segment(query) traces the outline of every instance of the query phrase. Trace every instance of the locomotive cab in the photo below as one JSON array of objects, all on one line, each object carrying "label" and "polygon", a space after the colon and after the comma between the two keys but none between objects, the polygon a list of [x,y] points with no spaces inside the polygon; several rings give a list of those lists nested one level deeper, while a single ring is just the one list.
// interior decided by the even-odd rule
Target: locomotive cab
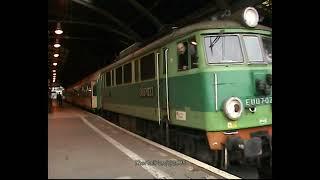
[{"label": "locomotive cab", "polygon": [[207,85],[210,85],[207,96],[210,101],[215,100],[212,104],[214,114],[206,116],[208,144],[211,150],[221,152],[222,166],[226,169],[230,161],[239,161],[249,163],[253,162],[260,167],[265,167],[266,162],[270,168],[272,148],[271,142],[272,132],[272,37],[271,30],[264,28],[258,27],[258,12],[253,8],[248,8],[243,11],[243,23],[247,26],[244,28],[232,28],[216,30],[207,30],[200,32],[198,47],[200,57],[199,60],[202,61],[205,72],[209,72],[205,77]]}]

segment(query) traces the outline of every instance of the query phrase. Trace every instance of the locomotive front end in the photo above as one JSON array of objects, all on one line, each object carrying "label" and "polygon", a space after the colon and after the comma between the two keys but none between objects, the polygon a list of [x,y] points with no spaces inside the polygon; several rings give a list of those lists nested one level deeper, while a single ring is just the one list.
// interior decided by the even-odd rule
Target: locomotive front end
[{"label": "locomotive front end", "polygon": [[219,152],[224,167],[227,168],[229,162],[237,161],[257,164],[258,168],[271,167],[272,159],[272,30],[258,25],[257,25],[259,18],[257,12],[254,8],[246,8],[242,13],[243,22],[246,26],[243,28],[229,28],[221,29],[219,33],[207,31],[202,32],[203,58],[206,62],[206,69],[207,73],[206,80],[211,93],[207,95],[209,104],[214,101],[212,104],[213,112],[207,113],[206,118],[206,123],[208,144],[213,151]]}]

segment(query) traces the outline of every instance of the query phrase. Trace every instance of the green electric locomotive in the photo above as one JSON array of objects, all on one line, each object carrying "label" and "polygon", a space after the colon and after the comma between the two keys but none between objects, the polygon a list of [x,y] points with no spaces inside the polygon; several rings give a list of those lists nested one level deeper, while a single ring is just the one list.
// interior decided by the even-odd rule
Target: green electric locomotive
[{"label": "green electric locomotive", "polygon": [[258,24],[259,17],[257,12],[254,8],[250,7],[241,12],[241,21],[229,19],[204,21],[181,28],[173,29],[172,32],[142,47],[135,45],[121,52],[118,60],[112,64],[100,70],[96,78],[96,85],[97,111],[101,113],[115,123],[129,130],[192,156],[221,168],[227,169],[230,163],[251,163],[256,165],[261,173],[271,172],[272,162],[272,29]]}]

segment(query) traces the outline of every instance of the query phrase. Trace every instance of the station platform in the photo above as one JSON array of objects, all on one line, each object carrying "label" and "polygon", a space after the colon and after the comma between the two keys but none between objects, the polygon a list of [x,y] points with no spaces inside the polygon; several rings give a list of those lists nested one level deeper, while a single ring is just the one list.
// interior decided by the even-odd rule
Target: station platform
[{"label": "station platform", "polygon": [[66,179],[70,178],[81,179],[93,179],[97,178],[110,179],[238,179],[238,177],[198,161],[194,159],[156,143],[125,130],[109,122],[101,117],[64,103],[62,107],[58,107],[55,101],[53,101],[51,113],[48,113],[48,179],[54,179],[61,178]]}]

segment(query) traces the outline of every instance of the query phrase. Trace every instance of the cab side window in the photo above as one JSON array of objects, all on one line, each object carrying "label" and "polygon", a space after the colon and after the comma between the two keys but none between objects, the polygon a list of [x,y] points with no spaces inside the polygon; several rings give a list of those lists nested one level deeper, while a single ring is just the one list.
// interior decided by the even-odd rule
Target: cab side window
[{"label": "cab side window", "polygon": [[183,71],[195,68],[199,67],[198,66],[198,61],[197,48],[197,44],[195,36],[194,36],[190,38],[179,42],[177,43],[177,47],[178,71]]},{"label": "cab side window", "polygon": [[188,54],[187,49],[188,43],[186,42],[179,42],[177,45],[178,62],[178,71],[180,71],[187,70],[188,68]]}]

